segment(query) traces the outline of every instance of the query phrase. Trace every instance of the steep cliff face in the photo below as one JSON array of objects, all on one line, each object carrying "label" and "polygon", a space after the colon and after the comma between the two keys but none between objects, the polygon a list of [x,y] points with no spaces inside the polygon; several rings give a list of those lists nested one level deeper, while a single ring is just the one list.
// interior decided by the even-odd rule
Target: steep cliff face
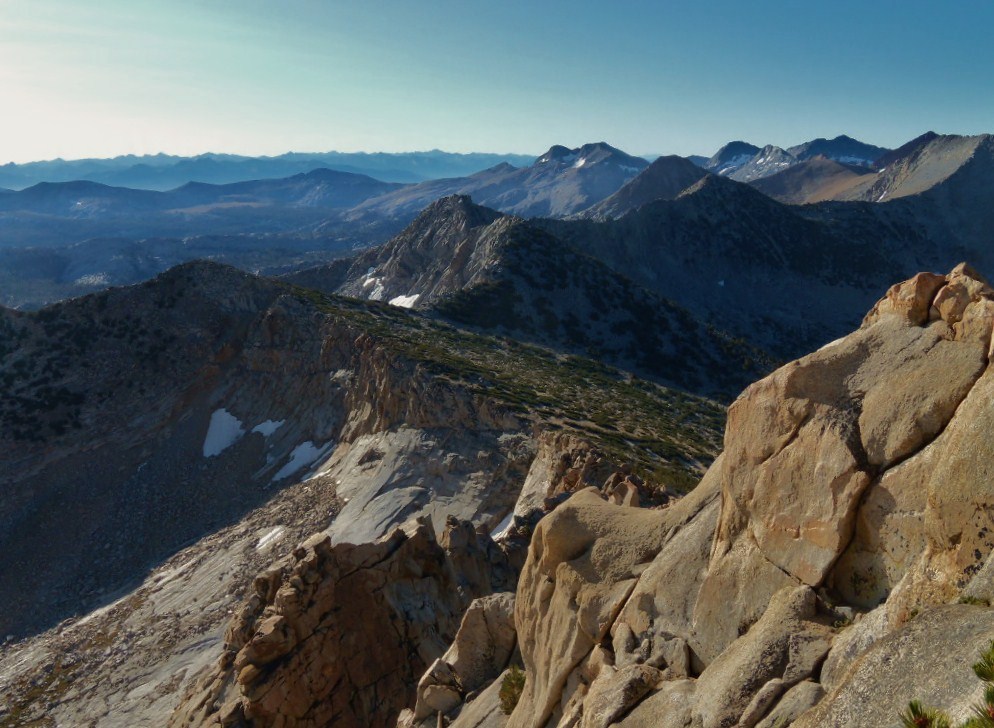
[{"label": "steep cliff face", "polygon": [[[968,667],[994,633],[994,611],[984,605],[991,598],[994,498],[988,421],[993,417],[990,360],[994,291],[968,266],[960,266],[947,276],[923,274],[892,288],[854,333],[786,366],[747,389],[730,408],[724,451],[692,494],[660,511],[640,511],[608,504],[594,491],[578,493],[538,524],[519,583],[514,617],[527,680],[507,726],[660,726],[729,727],[890,725],[911,698],[948,706],[954,717],[965,717],[980,688]],[[486,725],[503,726],[506,719],[491,711]],[[962,594],[973,604],[954,604]]]}]

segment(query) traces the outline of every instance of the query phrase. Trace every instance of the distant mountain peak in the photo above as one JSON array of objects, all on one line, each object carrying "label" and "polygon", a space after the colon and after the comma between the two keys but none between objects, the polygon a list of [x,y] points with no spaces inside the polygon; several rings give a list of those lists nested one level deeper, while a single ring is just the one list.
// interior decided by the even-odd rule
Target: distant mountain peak
[{"label": "distant mountain peak", "polygon": [[874,168],[879,170],[885,168],[894,162],[908,156],[921,149],[933,141],[939,138],[939,134],[933,131],[928,131],[923,134],[878,158],[874,163]]},{"label": "distant mountain peak", "polygon": [[457,220],[465,223],[467,227],[476,227],[489,224],[504,215],[500,212],[474,203],[469,195],[455,194],[440,198],[426,207],[408,227],[408,231],[423,228],[440,220],[450,221]]},{"label": "distant mountain peak", "polygon": [[650,202],[661,199],[672,199],[678,196],[681,192],[695,183],[703,176],[707,175],[706,171],[686,158],[674,155],[659,157],[611,196],[583,212],[580,216],[595,219],[615,218],[620,217],[630,211]]},{"label": "distant mountain peak", "polygon": [[569,149],[561,145],[555,145],[535,161],[535,167],[554,163],[565,166],[571,166],[578,169],[596,164],[606,163],[628,168],[632,171],[636,172],[648,166],[648,162],[641,158],[630,155],[605,142],[588,143],[573,149]]},{"label": "distant mountain peak", "polygon": [[550,149],[536,160],[535,164],[543,164],[555,161],[561,161],[575,155],[580,149],[573,150],[561,145],[553,145]]},{"label": "distant mountain peak", "polygon": [[867,167],[891,150],[862,142],[847,135],[841,134],[832,139],[818,138],[789,148],[785,150],[802,162],[817,156],[823,156],[845,164],[854,164]]},{"label": "distant mountain peak", "polygon": [[724,145],[705,163],[704,168],[719,175],[727,175],[746,164],[750,159],[761,151],[760,147],[741,140],[737,140]]}]

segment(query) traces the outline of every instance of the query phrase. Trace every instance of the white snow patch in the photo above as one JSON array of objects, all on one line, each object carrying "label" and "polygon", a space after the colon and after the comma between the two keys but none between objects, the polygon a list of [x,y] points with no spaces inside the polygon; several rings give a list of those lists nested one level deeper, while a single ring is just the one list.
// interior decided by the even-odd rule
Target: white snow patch
[{"label": "white snow patch", "polygon": [[375,281],[375,285],[372,291],[369,295],[369,300],[378,301],[382,300],[385,291],[384,287],[382,283],[382,279],[372,279]]},{"label": "white snow patch", "polygon": [[326,450],[328,446],[320,447],[316,446],[312,441],[307,441],[297,446],[291,453],[289,461],[274,475],[271,482],[277,481],[292,475],[317,460]]},{"label": "white snow patch", "polygon": [[217,410],[212,414],[208,430],[203,445],[203,457],[209,457],[216,456],[232,445],[246,433],[240,420],[232,415],[226,409],[222,408]]},{"label": "white snow patch", "polygon": [[419,294],[413,294],[409,296],[398,296],[390,300],[388,304],[405,308],[411,308],[419,297]]},{"label": "white snow patch", "polygon": [[280,525],[273,528],[260,538],[255,547],[256,551],[262,551],[277,541],[282,535],[285,530],[284,526]]},{"label": "white snow patch", "polygon": [[374,277],[368,277],[363,281],[362,286],[365,288],[376,283],[378,279]]},{"label": "white snow patch", "polygon": [[730,174],[746,164],[752,157],[750,154],[741,154],[723,163],[716,173],[721,176],[726,176]]},{"label": "white snow patch", "polygon": [[269,437],[285,423],[285,420],[276,421],[269,419],[259,424],[252,428],[251,432],[261,434],[265,437]]},{"label": "white snow patch", "polygon": [[888,192],[888,190],[886,190],[877,198],[876,202],[881,202],[886,196]]},{"label": "white snow patch", "polygon": [[620,167],[624,172],[632,174],[636,174],[642,171],[641,168],[622,165]]},{"label": "white snow patch", "polygon": [[502,538],[507,535],[513,521],[514,513],[513,509],[507,515],[494,529],[491,534],[491,539],[496,540]]},{"label": "white snow patch", "polygon": [[107,274],[102,272],[98,273],[84,275],[78,278],[74,282],[75,285],[89,285],[100,286],[109,285],[109,278]]},{"label": "white snow patch", "polygon": [[576,161],[573,165],[574,168],[579,168],[583,167],[586,163],[587,159],[582,157]]}]

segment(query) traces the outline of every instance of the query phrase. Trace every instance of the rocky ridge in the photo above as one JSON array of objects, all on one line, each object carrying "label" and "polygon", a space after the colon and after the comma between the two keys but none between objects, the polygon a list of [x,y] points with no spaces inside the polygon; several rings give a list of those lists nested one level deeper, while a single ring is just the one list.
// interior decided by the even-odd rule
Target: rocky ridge
[{"label": "rocky ridge", "polygon": [[[786,366],[747,389],[730,409],[724,452],[692,493],[662,511],[641,511],[609,504],[593,491],[579,492],[538,524],[519,583],[514,621],[527,679],[517,706],[509,717],[469,702],[463,710],[489,716],[482,724],[455,717],[454,726],[829,726],[894,725],[909,700],[918,698],[947,707],[955,720],[966,717],[981,688],[968,667],[994,634],[990,579],[992,507],[985,423],[991,416],[989,363],[994,312],[994,291],[968,266],[959,266],[947,276],[923,274],[892,288],[854,333]],[[486,690],[476,700],[493,699]]]},{"label": "rocky ridge", "polygon": [[[548,498],[609,476],[598,463],[644,458],[610,487],[638,488],[644,502],[659,503],[713,458],[722,410],[705,400],[680,395],[576,358],[467,333],[390,306],[350,301],[251,277],[222,266],[200,263],[183,266],[143,286],[113,290],[30,315],[1,309],[0,372],[13,396],[3,402],[3,460],[15,480],[4,483],[5,590],[5,632],[25,635],[0,647],[0,726],[35,720],[112,725],[160,724],[194,677],[217,654],[226,622],[239,606],[253,575],[289,554],[308,535],[324,530],[334,548],[374,541],[411,517],[426,516],[441,526],[452,515],[488,533],[511,519],[523,483],[534,498],[521,514],[525,524]],[[505,569],[495,588],[507,589],[521,562],[479,561],[472,549],[453,546],[452,570],[461,580],[484,569]],[[52,532],[72,543],[97,543],[96,553],[67,549],[45,536]],[[473,591],[455,606],[450,636]],[[36,578],[25,582],[19,562],[30,564]],[[463,528],[445,538],[472,543]],[[51,609],[23,609],[28,601]]]}]

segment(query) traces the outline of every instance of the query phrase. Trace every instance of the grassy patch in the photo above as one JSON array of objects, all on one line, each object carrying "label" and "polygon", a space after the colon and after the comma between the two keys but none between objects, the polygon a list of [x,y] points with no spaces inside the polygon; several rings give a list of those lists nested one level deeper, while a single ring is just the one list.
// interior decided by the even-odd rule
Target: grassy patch
[{"label": "grassy patch", "polygon": [[702,468],[710,464],[720,450],[726,409],[716,402],[646,381],[592,359],[562,354],[502,337],[479,335],[390,306],[329,296],[307,289],[293,288],[294,293],[333,318],[360,327],[403,356],[483,397],[490,398],[546,428],[570,430],[585,437],[615,460],[632,463],[637,474],[650,483],[685,492],[698,481]]}]

